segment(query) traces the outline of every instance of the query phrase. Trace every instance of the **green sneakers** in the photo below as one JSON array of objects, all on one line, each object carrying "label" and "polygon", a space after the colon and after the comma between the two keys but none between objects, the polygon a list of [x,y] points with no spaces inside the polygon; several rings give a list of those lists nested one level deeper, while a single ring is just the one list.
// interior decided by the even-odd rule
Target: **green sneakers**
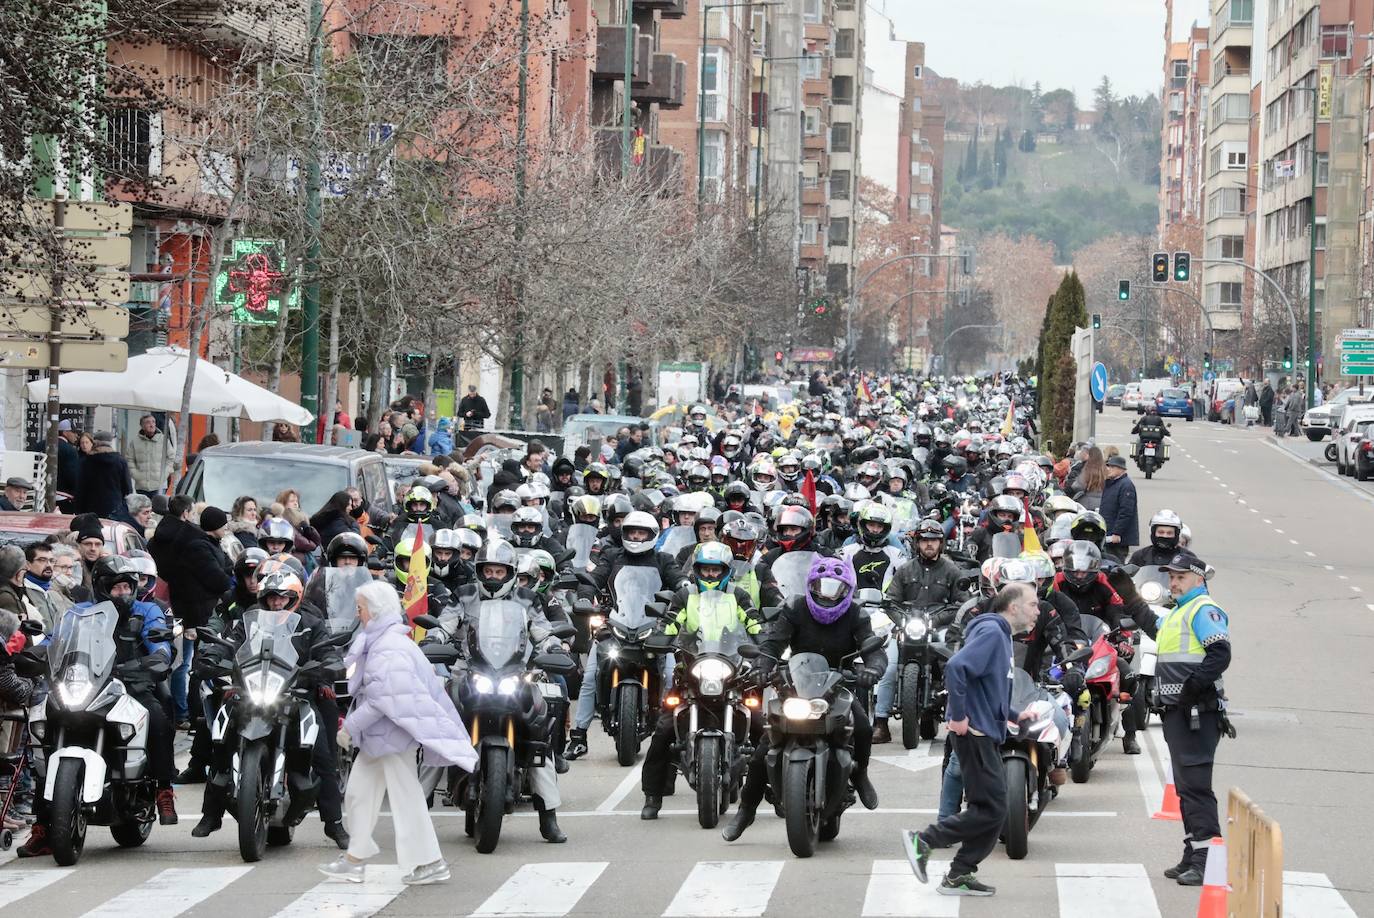
[{"label": "green sneakers", "polygon": [[978,881],[975,874],[970,873],[962,876],[947,875],[936,889],[940,895],[955,896],[988,897],[996,893],[995,887],[984,884]]},{"label": "green sneakers", "polygon": [[917,879],[923,884],[928,883],[927,867],[932,847],[923,840],[915,830],[903,830],[901,834],[903,851]]}]

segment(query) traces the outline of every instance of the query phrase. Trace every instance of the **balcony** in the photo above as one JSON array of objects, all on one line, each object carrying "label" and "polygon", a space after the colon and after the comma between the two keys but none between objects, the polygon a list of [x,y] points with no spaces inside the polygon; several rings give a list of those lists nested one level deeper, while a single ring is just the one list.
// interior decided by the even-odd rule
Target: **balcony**
[{"label": "balcony", "polygon": [[813,186],[803,185],[801,192],[801,200],[803,205],[823,205],[827,203],[826,188],[818,184]]},{"label": "balcony", "polygon": [[670,147],[661,145],[653,145],[648,148],[646,160],[646,178],[653,185],[661,189],[662,193],[676,195],[682,193],[682,166],[684,157],[682,153]]},{"label": "balcony", "polygon": [[641,34],[637,37],[636,46],[636,54],[632,74],[632,84],[636,87],[646,86],[651,82],[652,60],[654,49],[654,38],[652,34]]},{"label": "balcony", "polygon": [[[593,78],[612,80],[623,79],[625,68],[625,28],[617,26],[597,30],[597,52],[593,70]],[[640,47],[640,35],[638,26],[630,26],[631,39],[637,51]],[[632,74],[637,76],[641,73],[642,64],[636,52],[632,66]]]},{"label": "balcony", "polygon": [[635,0],[637,7],[643,9],[655,9],[659,10],[663,19],[682,19],[687,13],[687,0]]},{"label": "balcony", "polygon": [[827,146],[826,139],[826,135],[822,133],[814,134],[804,135],[803,140],[803,149],[809,151],[825,151]]},{"label": "balcony", "polygon": [[809,98],[818,97],[823,97],[828,98],[831,90],[831,85],[828,78],[808,78],[803,81],[803,91],[805,96]]},{"label": "balcony", "polygon": [[634,86],[632,93],[633,99],[648,102],[657,102],[666,107],[678,107],[683,103],[685,80],[685,64],[678,61],[676,55],[669,53],[656,53],[651,55],[651,64],[649,68],[649,79],[642,87]]},{"label": "balcony", "polygon": [[166,15],[181,25],[198,30],[201,37],[212,44],[238,48],[250,46],[276,48],[282,58],[305,54],[307,11],[302,0],[291,0],[263,16],[255,15],[254,11],[230,0],[175,0],[166,11]]}]

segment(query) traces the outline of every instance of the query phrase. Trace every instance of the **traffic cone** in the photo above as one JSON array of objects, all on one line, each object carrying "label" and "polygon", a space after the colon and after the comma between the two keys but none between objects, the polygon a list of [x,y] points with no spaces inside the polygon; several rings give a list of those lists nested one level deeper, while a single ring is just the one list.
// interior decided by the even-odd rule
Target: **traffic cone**
[{"label": "traffic cone", "polygon": [[1227,879],[1228,868],[1225,842],[1222,837],[1218,836],[1211,839],[1206,862],[1203,885],[1196,918],[1227,918],[1229,885]]},{"label": "traffic cone", "polygon": [[1181,821],[1180,803],[1171,771],[1170,781],[1165,786],[1163,799],[1160,809],[1152,815],[1152,819],[1158,820]]}]

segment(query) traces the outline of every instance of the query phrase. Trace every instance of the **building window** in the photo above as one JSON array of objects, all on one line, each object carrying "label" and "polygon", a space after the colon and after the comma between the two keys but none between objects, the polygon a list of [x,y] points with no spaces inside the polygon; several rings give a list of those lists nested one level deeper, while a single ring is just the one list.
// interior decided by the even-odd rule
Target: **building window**
[{"label": "building window", "polygon": [[1248,153],[1246,149],[1241,149],[1237,150],[1228,148],[1225,152],[1226,159],[1225,164],[1225,168],[1229,170],[1244,170],[1247,165],[1247,159]]},{"label": "building window", "polygon": [[1315,228],[1315,245],[1317,249],[1322,250],[1326,248],[1326,222],[1318,222]]},{"label": "building window", "polygon": [[1243,288],[1243,284],[1239,282],[1224,282],[1220,284],[1220,300],[1219,305],[1228,306],[1240,306]]},{"label": "building window", "polygon": [[1334,58],[1342,59],[1350,57],[1352,33],[1351,25],[1347,23],[1338,25],[1322,25],[1320,32],[1320,57],[1324,59]]},{"label": "building window", "polygon": [[751,13],[751,40],[754,51],[765,56],[768,52],[768,16],[766,10],[756,9]]},{"label": "building window", "polygon": [[1175,80],[1187,79],[1188,75],[1188,62],[1185,60],[1177,60],[1173,62],[1173,75]]},{"label": "building window", "polygon": [[931,215],[932,197],[929,193],[920,193],[913,196],[913,209],[919,214],[923,216],[927,216]]},{"label": "building window", "polygon": [[835,58],[853,58],[855,54],[855,29],[839,29],[835,31],[834,54]]},{"label": "building window", "polygon": [[1225,216],[1242,216],[1245,212],[1245,188],[1221,188],[1214,191],[1209,195],[1207,209],[1209,218]]},{"label": "building window", "polygon": [[829,224],[828,243],[833,246],[849,246],[849,217],[831,217]]},{"label": "building window", "polygon": [[820,134],[822,130],[821,121],[821,110],[813,107],[804,109],[804,131],[806,135],[811,136]]},{"label": "building window", "polygon": [[1220,237],[1220,257],[1228,259],[1244,260],[1245,254],[1244,237],[1237,235]]},{"label": "building window", "polygon": [[923,66],[919,64],[913,66],[913,75],[915,79],[923,79]]},{"label": "building window", "polygon": [[833,170],[830,176],[830,199],[835,200],[850,200],[851,170]]},{"label": "building window", "polygon": [[708,181],[714,179],[718,182],[722,179],[725,161],[725,132],[718,130],[705,130],[704,135],[702,170]]},{"label": "building window", "polygon": [[805,22],[818,23],[822,21],[822,0],[804,0],[803,11]]},{"label": "building window", "polygon": [[831,125],[831,152],[852,152],[852,124],[848,122],[841,122]]},{"label": "building window", "polygon": [[1214,124],[1230,121],[1248,121],[1250,116],[1249,99],[1248,95],[1243,93],[1226,93],[1215,100],[1212,106],[1212,120]]},{"label": "building window", "polygon": [[852,76],[834,76],[832,80],[832,103],[839,105],[852,105],[854,101],[854,80]]},{"label": "building window", "polygon": [[728,69],[729,59],[727,49],[720,47],[710,47],[705,51],[702,69],[704,98],[702,100],[704,121],[725,121],[726,98],[724,89],[729,86]]},{"label": "building window", "polygon": [[918,180],[921,185],[929,185],[933,184],[933,169],[931,163],[920,163]]},{"label": "building window", "polygon": [[161,114],[135,109],[117,109],[106,118],[106,154],[104,168],[113,175],[122,178],[155,175],[160,174],[161,144]]},{"label": "building window", "polygon": [[922,112],[922,101],[919,96],[912,99],[912,112]]},{"label": "building window", "polygon": [[1227,15],[1223,16],[1223,21],[1234,25],[1252,24],[1254,12],[1254,0],[1232,0],[1228,5],[1229,9]]},{"label": "building window", "polygon": [[801,244],[806,245],[814,245],[818,243],[819,239],[819,224],[817,220],[813,218],[806,218],[801,221]]},{"label": "building window", "polygon": [[822,56],[815,54],[807,54],[803,56],[802,65],[802,73],[803,79],[817,79],[821,78],[823,61]]},{"label": "building window", "polygon": [[842,10],[851,11],[855,9],[855,0],[835,0],[835,9]]},{"label": "building window", "polygon": [[1320,186],[1326,186],[1329,182],[1329,154],[1324,152],[1319,152],[1316,157],[1315,172],[1316,170],[1316,183]]}]

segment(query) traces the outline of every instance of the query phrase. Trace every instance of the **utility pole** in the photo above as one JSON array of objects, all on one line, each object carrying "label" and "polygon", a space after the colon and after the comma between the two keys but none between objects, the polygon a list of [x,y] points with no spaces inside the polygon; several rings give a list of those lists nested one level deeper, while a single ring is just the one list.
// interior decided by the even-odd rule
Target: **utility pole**
[{"label": "utility pole", "polygon": [[[523,390],[524,374],[522,354],[523,338],[521,331],[523,324],[523,239],[525,232],[525,215],[527,142],[528,66],[529,38],[528,28],[529,14],[529,0],[521,0],[520,27],[520,49],[518,65],[518,99],[515,174],[515,192],[516,216],[515,237],[517,245],[517,271],[515,292],[516,306],[516,321],[515,352],[512,362],[511,392],[509,424],[511,429],[518,430],[523,428]],[[460,387],[455,376],[455,392]]]},{"label": "utility pole", "polygon": [[[56,512],[56,497],[60,411],[60,393],[63,279],[67,267],[59,262],[53,271],[50,283],[50,328],[47,339],[49,353],[47,407],[47,422],[45,437],[46,469],[43,504],[46,513]],[[66,189],[56,186],[53,207],[54,251],[62,251],[66,212]]]},{"label": "utility pole", "polygon": [[1315,334],[1316,318],[1315,304],[1316,262],[1317,245],[1316,240],[1317,167],[1317,138],[1320,95],[1313,86],[1312,111],[1311,158],[1311,205],[1309,209],[1309,269],[1308,302],[1308,337],[1306,381],[1306,402],[1308,409],[1315,406],[1316,358],[1316,338]]},{"label": "utility pole", "polygon": [[303,441],[309,443],[317,442],[321,411],[319,400],[319,341],[321,193],[320,147],[323,115],[320,95],[323,90],[322,57],[323,27],[323,0],[311,0],[309,9],[311,88],[310,115],[311,119],[306,170],[306,219],[308,235],[305,269],[305,283],[302,300],[303,335],[300,373],[301,405],[315,418],[303,431]]},{"label": "utility pole", "polygon": [[[636,50],[633,38],[633,0],[625,0],[624,43],[625,48],[623,80],[622,157],[622,179],[628,178],[631,164],[632,102],[632,83],[634,59]],[[528,0],[523,0],[522,12],[527,10]]]}]

